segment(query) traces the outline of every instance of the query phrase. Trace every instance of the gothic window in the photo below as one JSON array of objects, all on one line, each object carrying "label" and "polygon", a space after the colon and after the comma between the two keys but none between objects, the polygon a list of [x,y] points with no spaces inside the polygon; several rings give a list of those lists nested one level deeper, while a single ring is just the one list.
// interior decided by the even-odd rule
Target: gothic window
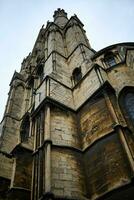
[{"label": "gothic window", "polygon": [[34,88],[34,77],[30,77],[32,78],[28,81],[30,82],[28,83],[30,88]]},{"label": "gothic window", "polygon": [[39,84],[43,81],[44,75],[44,73],[43,64],[39,64],[38,66],[37,73],[39,80]]},{"label": "gothic window", "polygon": [[107,53],[104,57],[104,61],[108,67],[112,67],[112,66],[116,65],[116,61],[115,56],[112,52]]},{"label": "gothic window", "polygon": [[34,77],[32,76],[30,76],[27,84],[28,88],[27,93],[28,91],[27,98],[29,99],[30,107],[33,101],[33,97],[34,85]]},{"label": "gothic window", "polygon": [[125,118],[129,126],[134,128],[134,89],[130,88],[128,88],[124,90],[123,94],[121,94],[120,100],[120,104]]},{"label": "gothic window", "polygon": [[26,142],[28,139],[29,136],[30,122],[28,114],[23,120],[21,126],[21,127],[20,131],[21,130],[20,132],[21,142]]},{"label": "gothic window", "polygon": [[76,84],[81,80],[82,76],[81,68],[79,67],[80,68],[75,68],[72,74],[73,79],[74,83],[75,84]]}]

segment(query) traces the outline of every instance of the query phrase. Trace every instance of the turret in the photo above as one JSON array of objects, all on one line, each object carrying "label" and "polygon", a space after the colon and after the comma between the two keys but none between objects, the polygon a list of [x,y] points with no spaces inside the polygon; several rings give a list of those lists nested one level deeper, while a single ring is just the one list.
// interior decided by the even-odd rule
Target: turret
[{"label": "turret", "polygon": [[54,18],[54,20],[55,24],[56,24],[62,28],[63,27],[64,27],[68,20],[67,15],[67,14],[64,10],[64,9],[57,8],[59,9],[55,11],[53,16]]}]

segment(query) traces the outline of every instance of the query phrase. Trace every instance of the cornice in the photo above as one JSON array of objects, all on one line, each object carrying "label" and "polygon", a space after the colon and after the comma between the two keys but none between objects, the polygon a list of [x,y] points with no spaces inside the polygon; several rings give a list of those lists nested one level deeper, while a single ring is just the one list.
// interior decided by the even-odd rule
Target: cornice
[{"label": "cornice", "polygon": [[130,46],[134,47],[134,42],[124,42],[122,43],[117,43],[106,47],[100,50],[93,55],[91,59],[93,60],[100,56],[102,54],[118,46],[123,46],[129,49]]},{"label": "cornice", "polygon": [[32,153],[34,151],[32,149],[28,148],[21,143],[19,143],[19,145],[18,143],[12,151],[11,150],[11,155],[15,155],[17,152],[22,150],[25,151]]}]

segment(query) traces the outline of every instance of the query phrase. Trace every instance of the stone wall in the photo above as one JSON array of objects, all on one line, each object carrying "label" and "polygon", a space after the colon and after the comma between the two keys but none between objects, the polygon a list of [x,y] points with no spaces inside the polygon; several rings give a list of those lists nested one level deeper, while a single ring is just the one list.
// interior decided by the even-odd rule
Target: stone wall
[{"label": "stone wall", "polygon": [[44,67],[44,77],[52,73],[53,69],[52,68],[52,53],[45,62]]},{"label": "stone wall", "polygon": [[129,183],[131,175],[131,171],[126,155],[123,150],[121,143],[117,134],[117,132],[106,137],[95,144],[87,151],[86,152],[84,156],[85,162],[85,166],[87,181],[87,190],[91,199],[95,199],[105,193],[109,191],[114,189],[114,188],[122,186],[128,183]]},{"label": "stone wall", "polygon": [[77,109],[90,97],[91,97],[96,90],[99,89],[100,85],[100,83],[96,73],[94,69],[94,67],[80,84],[79,82],[79,86],[78,84],[73,91],[74,100],[75,108],[76,109]]},{"label": "stone wall", "polygon": [[84,173],[82,165],[82,155],[76,152],[70,151],[72,150],[67,150],[60,148],[53,148],[52,151],[52,190],[56,196],[67,197],[72,198],[76,198],[80,199],[83,198],[86,192],[86,189],[84,177]]},{"label": "stone wall", "polygon": [[93,100],[89,102],[80,110],[79,114],[79,118],[80,122],[79,121],[80,127],[80,133],[82,140],[83,149],[87,148],[89,146],[94,142],[112,131],[113,129],[113,123],[110,114],[106,105],[104,97],[97,97],[93,102]]},{"label": "stone wall", "polygon": [[121,65],[117,67],[119,68],[114,69],[109,72],[108,73],[108,77],[111,84],[113,86],[117,93],[118,93],[124,88],[122,87],[129,86],[133,86],[134,84],[134,71],[132,70],[131,69],[131,68],[124,64],[125,65]]},{"label": "stone wall", "polygon": [[37,90],[35,96],[34,95],[35,101],[35,110],[45,98],[47,95],[46,90],[47,90],[46,86],[47,88],[46,83],[46,81],[43,81],[40,86]]},{"label": "stone wall", "polygon": [[23,149],[19,149],[15,152],[14,157],[15,155],[14,164],[13,168],[14,166],[13,172],[14,170],[14,177],[12,181],[12,187],[18,187],[28,189],[30,190],[31,189],[31,185],[32,169],[32,157],[31,152],[28,151],[22,148]]},{"label": "stone wall", "polygon": [[[3,124],[4,125],[4,120],[0,123],[0,138],[1,138],[1,135],[2,135]],[[1,139],[0,139],[1,140]]]},{"label": "stone wall", "polygon": [[61,146],[63,145],[78,148],[80,148],[80,141],[78,129],[77,124],[77,120],[76,115],[70,112],[71,111],[66,111],[56,108],[52,108],[51,113],[51,135],[53,144],[56,144]]},{"label": "stone wall", "polygon": [[13,163],[13,159],[8,157],[2,153],[0,151],[0,177],[3,177],[10,180],[11,179],[12,171]]},{"label": "stone wall", "polygon": [[55,50],[62,55],[65,56],[65,41],[63,40],[63,36],[62,32],[58,31],[56,31],[55,34]]},{"label": "stone wall", "polygon": [[70,69],[68,63],[67,59],[66,58],[62,56],[57,53],[55,53],[53,57],[56,57],[52,59],[54,60],[53,61],[56,63],[53,63],[54,69],[52,73],[51,72],[50,76],[64,84],[69,87],[71,87],[72,86],[71,77]]},{"label": "stone wall", "polygon": [[50,82],[50,94],[49,96],[53,99],[54,99],[59,102],[66,105],[67,106],[71,108],[74,108],[74,105],[72,93],[71,89],[68,88],[55,81],[51,79]]},{"label": "stone wall", "polygon": [[68,57],[77,46],[78,44],[82,43],[86,45],[87,45],[86,38],[84,36],[85,33],[83,33],[80,27],[76,25],[72,26],[69,26],[67,27],[65,35],[66,39],[66,43],[68,55]]},{"label": "stone wall", "polygon": [[5,120],[5,125],[3,130],[2,137],[1,150],[6,152],[10,153],[19,141],[20,136],[19,131],[20,125],[20,121],[18,121],[15,119],[7,116]]}]

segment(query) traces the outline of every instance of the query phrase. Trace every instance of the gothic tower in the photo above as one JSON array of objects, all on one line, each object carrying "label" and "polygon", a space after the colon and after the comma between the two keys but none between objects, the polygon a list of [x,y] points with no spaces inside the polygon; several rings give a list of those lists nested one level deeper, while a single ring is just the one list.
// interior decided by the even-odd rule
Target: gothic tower
[{"label": "gothic tower", "polygon": [[67,14],[63,9],[59,9],[54,12],[54,21],[47,23],[46,27],[42,26],[40,30],[32,52],[23,60],[20,72],[15,72],[11,81],[7,104],[1,125],[0,152],[0,200],[44,200],[48,199],[85,200],[132,200],[134,195],[134,184],[133,180],[134,174],[134,43],[122,43],[109,46],[97,52],[92,49],[88,40],[82,23],[76,15],[68,19]]}]

